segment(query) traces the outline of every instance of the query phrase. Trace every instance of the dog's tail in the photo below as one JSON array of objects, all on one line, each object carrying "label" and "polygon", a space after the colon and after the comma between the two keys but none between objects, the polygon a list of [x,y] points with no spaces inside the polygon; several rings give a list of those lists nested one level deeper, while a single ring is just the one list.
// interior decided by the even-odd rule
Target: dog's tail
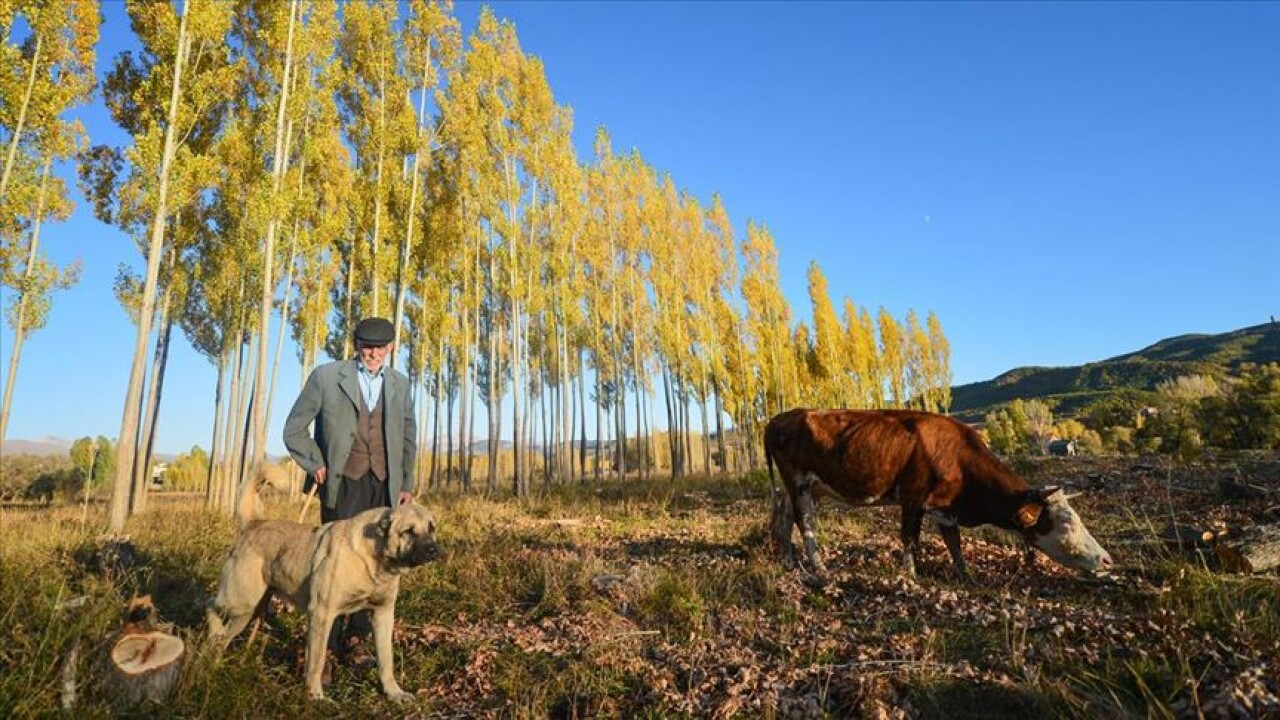
[{"label": "dog's tail", "polygon": [[285,469],[278,465],[270,462],[263,462],[254,466],[240,490],[236,513],[236,521],[237,529],[241,529],[256,521],[261,519],[260,505],[258,501],[259,491],[263,485],[271,485],[278,489],[288,487],[288,477]]},{"label": "dog's tail", "polygon": [[260,510],[258,500],[260,486],[264,480],[261,466],[257,464],[247,476],[240,489],[235,518],[237,529],[241,530],[260,518]]},{"label": "dog's tail", "polygon": [[258,496],[261,477],[256,466],[253,471],[247,476],[240,489],[239,498],[235,517],[237,529],[241,530],[259,518]]}]

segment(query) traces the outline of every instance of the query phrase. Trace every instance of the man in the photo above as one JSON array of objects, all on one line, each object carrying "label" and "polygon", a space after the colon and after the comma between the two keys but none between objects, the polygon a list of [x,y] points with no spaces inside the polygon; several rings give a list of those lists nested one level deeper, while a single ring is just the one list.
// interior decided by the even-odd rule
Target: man
[{"label": "man", "polygon": [[[393,325],[389,320],[375,317],[361,320],[355,328],[356,359],[331,362],[314,369],[285,421],[284,442],[294,460],[308,473],[308,491],[315,485],[322,498],[321,519],[323,523],[349,518],[371,508],[412,502],[414,491],[413,469],[416,450],[416,420],[407,376],[384,365],[389,355],[395,351]],[[357,665],[371,665],[373,659],[363,641],[372,631],[371,613],[366,610],[334,623],[328,647],[337,656]],[[314,440],[307,430],[314,420]]]}]

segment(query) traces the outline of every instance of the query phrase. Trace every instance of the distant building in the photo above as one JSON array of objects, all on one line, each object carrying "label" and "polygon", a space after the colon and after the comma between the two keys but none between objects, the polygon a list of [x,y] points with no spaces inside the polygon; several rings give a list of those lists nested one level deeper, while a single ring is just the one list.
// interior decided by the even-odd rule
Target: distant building
[{"label": "distant building", "polygon": [[1049,455],[1062,457],[1075,456],[1077,453],[1077,447],[1074,440],[1069,440],[1053,439],[1048,444],[1047,448]]},{"label": "distant building", "polygon": [[151,484],[151,488],[160,488],[164,486],[164,475],[168,468],[168,464],[164,462],[158,462],[153,465],[152,471]]}]

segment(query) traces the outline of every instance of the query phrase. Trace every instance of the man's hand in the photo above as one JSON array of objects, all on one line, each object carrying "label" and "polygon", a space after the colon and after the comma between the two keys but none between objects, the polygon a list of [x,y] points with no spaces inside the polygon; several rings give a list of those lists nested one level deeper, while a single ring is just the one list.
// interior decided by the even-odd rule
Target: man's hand
[{"label": "man's hand", "polygon": [[412,502],[414,498],[414,493],[401,491],[398,496],[398,505],[403,505],[408,504]]},{"label": "man's hand", "polygon": [[322,487],[325,484],[327,476],[327,469],[324,465],[315,470],[312,474],[315,484]]}]

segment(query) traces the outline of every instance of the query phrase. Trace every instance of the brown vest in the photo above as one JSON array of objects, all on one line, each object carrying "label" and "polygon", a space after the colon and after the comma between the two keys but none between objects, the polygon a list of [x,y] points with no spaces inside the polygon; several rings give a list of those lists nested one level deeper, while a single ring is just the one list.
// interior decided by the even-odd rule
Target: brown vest
[{"label": "brown vest", "polygon": [[356,436],[342,474],[349,478],[358,479],[371,470],[379,480],[386,480],[388,475],[383,427],[385,383],[372,412],[368,410],[362,397],[356,403],[359,413]]}]

